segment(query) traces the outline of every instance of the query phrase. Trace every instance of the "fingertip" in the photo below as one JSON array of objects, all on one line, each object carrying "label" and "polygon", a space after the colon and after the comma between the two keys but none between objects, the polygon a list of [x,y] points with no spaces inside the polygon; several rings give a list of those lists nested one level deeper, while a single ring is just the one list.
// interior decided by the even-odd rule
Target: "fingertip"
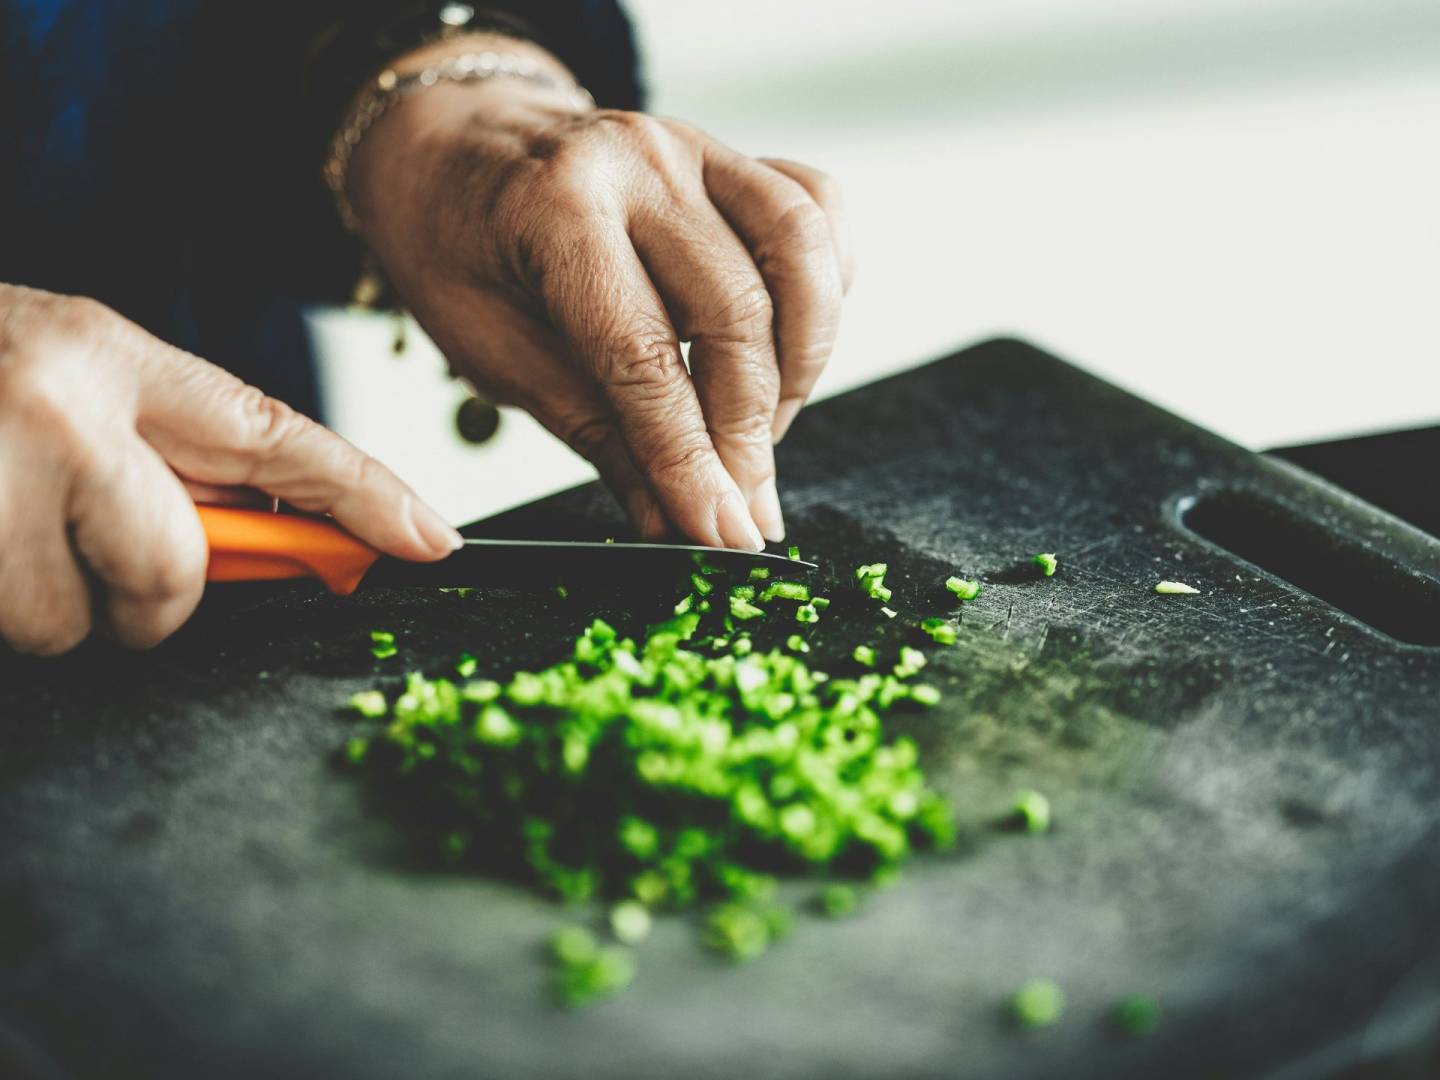
[{"label": "fingertip", "polygon": [[739,491],[732,490],[722,496],[716,508],[715,529],[723,545],[727,547],[759,552],[764,550],[765,542]]},{"label": "fingertip", "polygon": [[765,539],[772,543],[778,543],[784,540],[785,530],[783,515],[775,480],[772,476],[760,484],[751,497],[749,507],[752,519]]},{"label": "fingertip", "polygon": [[772,437],[775,444],[783,440],[803,404],[803,400],[798,398],[790,398],[781,401],[776,410],[772,424]]},{"label": "fingertip", "polygon": [[438,512],[417,497],[412,497],[410,518],[413,528],[425,545],[425,558],[429,561],[438,560],[460,549],[465,543],[460,533],[440,516]]}]

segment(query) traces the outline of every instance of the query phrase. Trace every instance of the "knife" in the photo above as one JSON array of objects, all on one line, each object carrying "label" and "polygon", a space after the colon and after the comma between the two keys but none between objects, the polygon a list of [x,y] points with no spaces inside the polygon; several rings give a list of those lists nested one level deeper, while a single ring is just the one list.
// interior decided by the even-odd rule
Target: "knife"
[{"label": "knife", "polygon": [[578,542],[541,540],[467,539],[463,548],[436,562],[413,562],[386,556],[327,518],[203,505],[196,508],[210,547],[206,581],[223,582],[316,578],[335,594],[348,595],[363,582],[378,586],[459,586],[548,587],[569,581],[602,580],[617,582],[680,579],[694,570],[698,562],[743,573],[757,566],[769,568],[775,576],[806,574],[817,569],[815,564],[778,555],[692,545],[615,542]]}]

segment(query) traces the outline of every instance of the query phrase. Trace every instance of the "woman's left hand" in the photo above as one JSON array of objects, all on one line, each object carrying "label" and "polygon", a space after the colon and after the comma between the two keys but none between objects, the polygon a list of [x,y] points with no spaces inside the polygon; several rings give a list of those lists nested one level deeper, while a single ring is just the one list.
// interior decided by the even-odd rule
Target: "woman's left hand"
[{"label": "woman's left hand", "polygon": [[[435,85],[396,106],[360,142],[348,188],[368,240],[401,297],[458,372],[498,402],[518,404],[595,465],[643,536],[659,539],[672,526],[700,543],[755,549],[784,537],[772,446],[784,435],[830,356],[851,271],[839,193],[830,178],[801,164],[744,157],[685,124],[633,112],[577,109],[558,93],[517,79],[495,78],[476,85]],[[529,50],[554,68],[555,61],[537,48],[506,42],[490,47]],[[435,54],[416,53],[411,68],[435,62]],[[680,342],[691,343],[687,369]]]}]

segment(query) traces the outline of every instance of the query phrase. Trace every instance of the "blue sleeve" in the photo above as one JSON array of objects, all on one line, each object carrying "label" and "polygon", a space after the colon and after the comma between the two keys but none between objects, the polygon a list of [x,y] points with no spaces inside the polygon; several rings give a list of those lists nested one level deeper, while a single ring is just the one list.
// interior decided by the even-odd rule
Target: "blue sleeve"
[{"label": "blue sleeve", "polygon": [[[368,20],[385,20],[408,5],[406,0],[10,0],[0,3],[0,263],[0,280],[99,298],[166,339],[198,352],[312,412],[315,388],[293,326],[297,304],[344,299],[360,260],[357,244],[339,229],[320,176],[326,140],[342,105],[360,84],[351,73],[326,86],[314,70],[315,43],[339,23],[363,38]],[[525,20],[603,104],[633,109],[643,98],[629,22],[615,0],[479,0],[475,6],[510,11]]]}]

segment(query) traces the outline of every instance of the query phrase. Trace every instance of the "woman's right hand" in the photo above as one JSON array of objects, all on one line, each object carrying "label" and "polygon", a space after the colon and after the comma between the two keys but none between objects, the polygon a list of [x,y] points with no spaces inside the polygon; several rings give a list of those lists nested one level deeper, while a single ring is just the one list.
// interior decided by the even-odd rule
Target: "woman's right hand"
[{"label": "woman's right hand", "polygon": [[309,511],[330,513],[346,529],[389,554],[416,560],[436,560],[458,547],[460,536],[388,469],[333,433],[207,362],[163,343],[96,301],[0,284],[0,637],[22,653],[55,654],[68,650],[89,635],[94,617],[124,644],[143,649],[167,637],[189,617],[203,590],[208,550],[193,503],[222,489],[252,489]]}]

